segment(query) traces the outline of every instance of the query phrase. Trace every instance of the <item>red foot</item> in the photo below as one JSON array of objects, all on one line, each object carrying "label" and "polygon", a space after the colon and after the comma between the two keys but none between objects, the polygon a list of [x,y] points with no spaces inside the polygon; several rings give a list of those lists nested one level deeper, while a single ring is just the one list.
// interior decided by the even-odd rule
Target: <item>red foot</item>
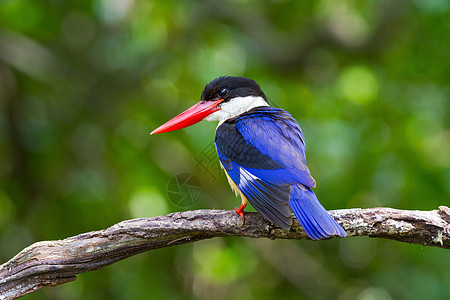
[{"label": "red foot", "polygon": [[242,221],[244,222],[244,208],[246,207],[247,203],[243,204],[239,205],[241,206],[235,208],[234,211],[238,214],[240,215]]}]

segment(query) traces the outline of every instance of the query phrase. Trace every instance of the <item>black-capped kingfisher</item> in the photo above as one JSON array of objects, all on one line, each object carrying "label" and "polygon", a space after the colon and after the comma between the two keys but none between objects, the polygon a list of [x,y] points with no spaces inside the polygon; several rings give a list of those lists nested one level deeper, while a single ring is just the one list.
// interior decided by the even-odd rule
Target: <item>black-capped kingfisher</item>
[{"label": "black-capped kingfisher", "polygon": [[287,230],[292,226],[290,208],[310,238],[316,240],[336,236],[346,237],[346,233],[340,225],[331,217],[320,203],[312,189],[317,185],[306,164],[304,137],[301,128],[295,119],[283,109],[271,107],[264,93],[256,82],[247,78],[226,76],[215,79],[206,85],[201,95],[201,101],[156,129],[151,134],[167,132],[187,127],[197,123],[202,120],[219,121],[215,136],[215,144],[220,162],[234,191],[242,197],[242,204],[234,210],[244,219],[244,209],[248,202],[268,220]]}]

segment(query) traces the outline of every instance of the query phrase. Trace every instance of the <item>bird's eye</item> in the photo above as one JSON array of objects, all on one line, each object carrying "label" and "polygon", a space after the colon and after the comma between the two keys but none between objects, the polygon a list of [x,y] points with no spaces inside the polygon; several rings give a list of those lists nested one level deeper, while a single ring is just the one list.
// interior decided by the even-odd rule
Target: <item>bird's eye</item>
[{"label": "bird's eye", "polygon": [[219,91],[219,95],[220,97],[224,97],[228,95],[229,91],[227,89],[223,89]]}]

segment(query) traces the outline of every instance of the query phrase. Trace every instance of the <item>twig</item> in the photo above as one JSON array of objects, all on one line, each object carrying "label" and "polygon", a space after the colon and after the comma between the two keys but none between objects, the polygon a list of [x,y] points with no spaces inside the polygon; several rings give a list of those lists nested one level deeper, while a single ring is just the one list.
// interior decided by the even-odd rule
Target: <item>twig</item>
[{"label": "twig", "polygon": [[[270,223],[257,213],[246,212],[245,225],[233,211],[213,210],[197,210],[173,213],[165,216],[150,218],[143,218],[124,221],[104,230],[85,233],[62,240],[38,242],[26,248],[8,262],[0,266],[0,300],[14,299],[37,290],[45,286],[53,286],[75,280],[77,274],[98,269],[144,251],[198,241],[215,237],[235,236],[276,239],[308,239],[300,225],[295,221],[290,231],[283,230]],[[450,249],[450,208],[442,206],[436,211],[411,211],[388,208],[354,209],[335,210],[329,212],[343,227],[349,236],[366,236],[383,238],[409,243]]]}]

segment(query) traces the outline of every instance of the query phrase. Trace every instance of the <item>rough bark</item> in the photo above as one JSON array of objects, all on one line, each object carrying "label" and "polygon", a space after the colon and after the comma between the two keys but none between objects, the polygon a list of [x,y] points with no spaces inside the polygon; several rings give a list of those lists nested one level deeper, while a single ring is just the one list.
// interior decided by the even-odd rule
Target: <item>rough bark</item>
[{"label": "rough bark", "polygon": [[[52,286],[75,280],[77,274],[98,269],[141,252],[154,249],[188,243],[215,237],[237,236],[257,238],[281,239],[309,239],[296,220],[290,231],[283,230],[267,221],[257,213],[247,212],[244,225],[234,211],[212,210],[196,210],[176,213],[153,218],[143,218],[124,221],[103,230],[89,232],[62,240],[38,242],[24,249],[9,261],[0,266],[0,299],[14,299],[37,290],[45,286]],[[394,240],[409,243],[450,249],[450,209],[442,205],[439,210],[429,211],[411,211],[388,208],[354,209],[335,210],[329,212],[345,230],[349,236],[367,236]]]}]

